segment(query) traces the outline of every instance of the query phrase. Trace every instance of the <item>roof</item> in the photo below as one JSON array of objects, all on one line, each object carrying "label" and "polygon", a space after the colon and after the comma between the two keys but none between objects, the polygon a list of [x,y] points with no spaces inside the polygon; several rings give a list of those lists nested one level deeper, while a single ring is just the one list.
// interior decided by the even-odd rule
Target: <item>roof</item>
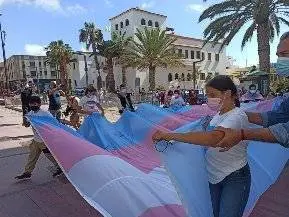
[{"label": "roof", "polygon": [[[184,36],[173,34],[167,34],[173,37],[176,37],[177,39],[175,43],[175,44],[184,45],[184,46],[190,44],[189,42],[192,41],[196,41],[204,43],[205,41],[205,40],[197,38],[190,37],[186,36]],[[208,42],[211,43],[211,41]],[[217,43],[220,44],[222,43]],[[195,46],[197,45],[192,45]]]},{"label": "roof", "polygon": [[167,16],[160,14],[147,11],[136,7],[137,8],[131,8],[125,11],[120,14],[109,19],[110,21],[115,19],[123,15],[132,11],[136,11],[148,13],[149,14],[161,16],[166,18]]}]

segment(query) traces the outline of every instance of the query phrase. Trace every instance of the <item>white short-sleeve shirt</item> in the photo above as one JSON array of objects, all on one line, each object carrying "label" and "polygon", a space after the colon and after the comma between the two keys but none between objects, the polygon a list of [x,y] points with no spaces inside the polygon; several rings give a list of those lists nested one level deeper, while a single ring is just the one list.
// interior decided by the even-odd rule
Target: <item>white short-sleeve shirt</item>
[{"label": "white short-sleeve shirt", "polygon": [[[206,153],[206,165],[208,173],[209,183],[216,184],[220,182],[227,176],[233,172],[242,168],[247,164],[247,141],[243,141],[238,144],[229,150],[225,152],[219,152],[220,148],[209,148]],[[245,112],[238,108],[236,108],[226,113],[221,115],[219,113],[214,116],[209,125],[215,127],[220,127],[236,129],[248,128],[249,124],[248,118]]]},{"label": "white short-sleeve shirt", "polygon": [[97,105],[99,102],[98,98],[96,97],[98,96],[93,95],[89,97],[87,96],[85,96],[80,99],[80,101],[79,105],[85,110],[91,112],[99,112],[99,110],[97,106]]},{"label": "white short-sleeve shirt", "polygon": [[[32,111],[31,111],[26,115],[29,116],[42,116],[53,117],[51,113],[42,109],[40,109],[40,110],[36,112]],[[43,143],[43,140],[42,139],[35,129],[32,126],[32,128],[34,135],[34,140],[37,142]]]}]

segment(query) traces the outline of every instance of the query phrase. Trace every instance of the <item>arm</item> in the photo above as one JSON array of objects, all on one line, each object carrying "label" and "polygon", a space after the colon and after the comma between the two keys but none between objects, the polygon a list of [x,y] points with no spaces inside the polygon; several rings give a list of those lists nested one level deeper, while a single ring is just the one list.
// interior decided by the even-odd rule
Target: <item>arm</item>
[{"label": "arm", "polygon": [[262,117],[260,113],[246,112],[246,113],[248,117],[248,121],[251,123],[253,123],[259,125],[263,125],[263,121]]},{"label": "arm", "polygon": [[170,133],[158,131],[153,136],[153,140],[156,141],[164,140],[168,141],[173,140],[181,142],[194,144],[203,146],[216,147],[216,146],[222,139],[224,135],[223,131],[215,130],[214,131],[208,132],[198,132],[178,133]]}]

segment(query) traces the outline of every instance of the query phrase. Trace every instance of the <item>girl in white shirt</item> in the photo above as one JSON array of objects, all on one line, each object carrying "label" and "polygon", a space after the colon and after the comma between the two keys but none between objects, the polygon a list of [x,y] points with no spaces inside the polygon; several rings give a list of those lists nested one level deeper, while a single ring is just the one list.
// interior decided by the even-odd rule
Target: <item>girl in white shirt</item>
[{"label": "girl in white shirt", "polygon": [[218,111],[209,124],[209,130],[205,132],[173,133],[158,131],[153,136],[154,141],[164,140],[168,141],[172,140],[200,145],[209,147],[206,152],[206,167],[207,169],[214,217],[242,217],[249,196],[251,181],[250,169],[247,160],[247,143],[243,141],[229,150],[225,152],[221,150],[216,145],[224,136],[223,132],[218,130],[219,127],[238,129],[247,128],[249,124],[248,119],[244,111],[239,108],[240,104],[238,98],[237,89],[230,77],[226,76],[220,75],[208,82],[206,86],[206,91],[208,98],[208,106],[213,110]]}]

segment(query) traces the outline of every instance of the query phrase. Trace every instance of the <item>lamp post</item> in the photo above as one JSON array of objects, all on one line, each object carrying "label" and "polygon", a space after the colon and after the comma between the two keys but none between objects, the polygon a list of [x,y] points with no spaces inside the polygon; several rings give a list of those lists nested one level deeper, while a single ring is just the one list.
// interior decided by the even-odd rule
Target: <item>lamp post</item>
[{"label": "lamp post", "polygon": [[88,72],[87,59],[86,54],[80,51],[76,51],[78,52],[75,52],[75,54],[82,55],[84,57],[85,69],[84,67],[86,79],[86,87],[88,87]]},{"label": "lamp post", "polygon": [[[5,88],[8,89],[9,89],[8,80],[7,70],[6,63],[6,56],[5,47],[6,33],[3,29],[2,31],[2,25],[0,21],[0,28],[1,42],[2,50],[4,65],[5,82],[6,83]],[[0,14],[1,17],[3,15],[1,14]]]},{"label": "lamp post", "polygon": [[197,61],[194,61],[193,64],[193,85],[195,91],[196,83],[196,64],[201,62],[204,61],[204,58],[202,54],[202,59]]}]

